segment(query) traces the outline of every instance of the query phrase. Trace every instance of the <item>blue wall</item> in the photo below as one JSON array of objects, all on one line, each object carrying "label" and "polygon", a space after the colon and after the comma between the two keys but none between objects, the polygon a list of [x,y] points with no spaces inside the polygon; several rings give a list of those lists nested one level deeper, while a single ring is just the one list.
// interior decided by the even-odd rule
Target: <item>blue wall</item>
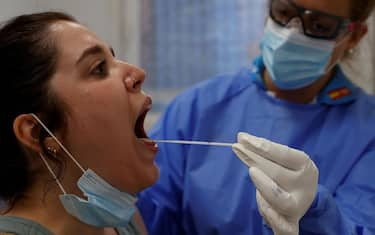
[{"label": "blue wall", "polygon": [[[221,73],[235,72],[241,67],[250,65],[252,58],[259,53],[258,43],[263,31],[267,0],[143,0],[142,15],[142,35],[141,62],[148,75],[148,80],[146,84],[146,90],[150,90],[157,99],[162,92],[168,98],[168,90],[171,96],[193,84]],[[160,102],[165,102],[169,99],[164,97],[166,100]]]}]

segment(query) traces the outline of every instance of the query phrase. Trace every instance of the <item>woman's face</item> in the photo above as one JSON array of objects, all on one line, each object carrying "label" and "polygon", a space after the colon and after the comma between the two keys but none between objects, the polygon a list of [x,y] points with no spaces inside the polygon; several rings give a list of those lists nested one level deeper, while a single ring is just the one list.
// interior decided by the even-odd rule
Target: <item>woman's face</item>
[{"label": "woman's face", "polygon": [[[81,25],[65,21],[58,21],[51,26],[51,30],[56,39],[58,51],[57,70],[50,83],[50,87],[56,94],[68,107],[66,132],[63,137],[65,146],[85,169],[90,168],[118,189],[132,193],[136,193],[151,185],[157,180],[159,172],[154,162],[154,158],[157,149],[136,137],[143,137],[143,122],[145,114],[151,105],[151,99],[140,90],[145,77],[144,71],[139,68],[116,59],[111,49],[93,33]],[[64,174],[64,179],[71,177],[77,179],[83,173],[67,158],[67,168]]]}]

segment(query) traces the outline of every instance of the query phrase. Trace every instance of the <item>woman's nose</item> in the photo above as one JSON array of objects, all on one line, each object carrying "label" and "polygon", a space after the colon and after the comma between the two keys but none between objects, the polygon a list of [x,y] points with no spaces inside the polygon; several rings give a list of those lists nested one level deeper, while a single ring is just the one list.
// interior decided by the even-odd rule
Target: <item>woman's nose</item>
[{"label": "woman's nose", "polygon": [[125,83],[126,87],[129,92],[140,92],[141,90],[141,88],[146,76],[144,70],[137,67],[136,66],[127,64],[126,66],[128,67],[127,71],[125,73]]}]

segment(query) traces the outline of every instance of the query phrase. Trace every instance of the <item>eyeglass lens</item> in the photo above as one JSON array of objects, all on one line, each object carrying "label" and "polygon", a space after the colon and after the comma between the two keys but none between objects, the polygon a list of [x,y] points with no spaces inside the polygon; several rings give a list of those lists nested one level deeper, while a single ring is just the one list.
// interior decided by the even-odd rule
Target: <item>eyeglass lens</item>
[{"label": "eyeglass lens", "polygon": [[312,10],[307,10],[300,7],[294,4],[289,0],[272,0],[271,4],[270,13],[271,18],[277,23],[285,27],[293,18],[298,17],[302,20],[302,22],[304,29],[304,33],[308,36],[319,38],[331,38],[336,36],[339,30],[341,22],[339,18],[335,16],[331,16],[327,14]]}]

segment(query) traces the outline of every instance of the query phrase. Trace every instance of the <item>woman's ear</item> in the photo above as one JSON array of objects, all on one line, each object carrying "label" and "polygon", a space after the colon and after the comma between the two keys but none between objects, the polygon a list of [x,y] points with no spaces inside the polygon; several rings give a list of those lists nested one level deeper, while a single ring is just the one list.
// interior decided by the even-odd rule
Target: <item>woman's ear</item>
[{"label": "woman's ear", "polygon": [[42,147],[40,141],[39,143],[40,130],[41,132],[40,126],[38,123],[31,114],[22,114],[18,116],[17,116],[13,122],[13,130],[16,137],[19,142],[23,145],[32,150],[36,152],[40,152],[42,151]]}]

